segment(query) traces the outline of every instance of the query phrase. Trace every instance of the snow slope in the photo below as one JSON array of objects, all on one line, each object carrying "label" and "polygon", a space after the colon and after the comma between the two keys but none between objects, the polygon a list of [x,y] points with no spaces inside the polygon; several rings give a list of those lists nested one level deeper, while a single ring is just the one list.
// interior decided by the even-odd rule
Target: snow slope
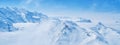
[{"label": "snow slope", "polygon": [[[71,17],[48,17],[45,15],[38,15],[39,13],[30,12],[28,11],[21,9],[18,10],[17,8],[13,9],[10,10],[6,9],[2,8],[0,10],[0,16],[2,20],[0,20],[0,45],[120,45],[120,31],[119,29],[120,25],[116,25],[118,26],[117,28],[111,25],[116,24],[116,23],[108,24],[106,21],[106,24],[103,20],[103,22],[99,21],[96,21],[89,18],[90,19],[86,18],[76,17],[75,18]],[[14,17],[17,16],[20,18],[18,18],[16,17],[16,19],[12,17],[9,17],[13,15],[10,13],[14,13],[12,12],[17,12],[15,13]],[[6,12],[8,13],[4,14],[7,16],[10,14],[11,15],[8,17],[4,17],[2,12]],[[17,13],[19,12],[23,12],[22,13],[16,14]],[[6,10],[8,10],[8,11],[7,11],[3,11],[3,9]],[[25,12],[29,12],[29,13],[26,14]],[[10,18],[11,20],[7,19]],[[11,21],[12,19],[13,21],[13,22]],[[7,24],[10,23],[10,25]],[[17,15],[20,15],[20,17],[19,16]],[[22,21],[20,20],[23,19]],[[11,31],[8,30],[10,29]],[[118,23],[120,22],[116,22]],[[33,13],[35,14],[32,14]],[[27,18],[28,17],[30,18]],[[37,20],[38,19],[40,20]],[[4,20],[6,21],[3,21]],[[4,30],[6,31],[3,31]],[[17,31],[14,31],[15,30]]]}]

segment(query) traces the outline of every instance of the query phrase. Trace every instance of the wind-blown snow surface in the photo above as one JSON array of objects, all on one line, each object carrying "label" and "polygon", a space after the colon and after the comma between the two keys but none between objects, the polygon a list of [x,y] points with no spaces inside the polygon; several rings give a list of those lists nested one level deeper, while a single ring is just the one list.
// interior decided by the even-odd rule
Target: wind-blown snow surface
[{"label": "wind-blown snow surface", "polygon": [[[0,12],[0,15],[1,19],[4,19],[0,20],[1,24],[0,25],[1,30],[0,33],[0,45],[120,45],[120,32],[119,28],[114,28],[111,24],[107,24],[102,22],[97,22],[93,20],[85,18],[81,18],[77,17],[78,18],[66,17],[68,18],[62,17],[57,18],[55,17],[48,17],[44,15],[41,15],[41,14],[37,16],[32,15],[28,13],[29,14],[23,13],[21,13],[19,14],[21,16],[23,14],[28,15],[30,16],[27,16],[28,17],[34,17],[31,19],[32,18],[27,19],[26,17],[26,16],[21,17],[22,18],[19,18],[24,20],[22,21],[17,18],[17,19],[13,19],[13,17],[7,17],[11,19],[11,20],[10,20],[6,18],[2,17],[4,15],[1,15],[2,14],[4,13]],[[33,20],[37,18],[40,21]],[[12,19],[14,21],[16,20],[16,22],[11,22]],[[9,13],[5,16],[7,16],[7,15],[12,13],[11,10],[10,11],[11,13]],[[120,27],[120,25],[116,25],[119,27]],[[18,14],[15,15],[16,16],[18,16]],[[10,23],[9,27],[8,24],[9,23]],[[24,21],[25,21],[27,22],[22,22]],[[32,11],[31,13],[33,13]],[[19,22],[20,20],[21,22]],[[6,22],[8,23],[4,23]],[[119,23],[118,21],[117,23]],[[10,32],[9,30],[10,28]],[[43,20],[40,20],[41,19]],[[4,21],[3,20],[6,20]],[[16,31],[13,31],[14,30]]]}]

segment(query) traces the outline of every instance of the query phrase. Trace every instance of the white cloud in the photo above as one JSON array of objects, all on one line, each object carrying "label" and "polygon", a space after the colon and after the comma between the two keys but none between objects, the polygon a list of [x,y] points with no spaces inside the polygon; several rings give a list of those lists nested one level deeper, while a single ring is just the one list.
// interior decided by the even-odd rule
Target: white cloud
[{"label": "white cloud", "polygon": [[91,7],[93,9],[94,9],[99,5],[97,3],[93,3]]},{"label": "white cloud", "polygon": [[26,3],[26,4],[30,4],[33,0],[27,0]]}]

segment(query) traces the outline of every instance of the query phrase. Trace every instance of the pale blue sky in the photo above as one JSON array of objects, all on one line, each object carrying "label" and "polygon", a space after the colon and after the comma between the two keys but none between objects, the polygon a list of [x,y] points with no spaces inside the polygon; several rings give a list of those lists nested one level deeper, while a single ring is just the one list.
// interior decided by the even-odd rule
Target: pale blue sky
[{"label": "pale blue sky", "polygon": [[120,0],[0,0],[0,7],[7,7],[5,6],[9,7],[13,7],[24,8],[28,10],[36,11],[41,12],[47,15],[81,15],[81,13],[85,13],[84,14],[92,12],[108,13],[120,13]]}]

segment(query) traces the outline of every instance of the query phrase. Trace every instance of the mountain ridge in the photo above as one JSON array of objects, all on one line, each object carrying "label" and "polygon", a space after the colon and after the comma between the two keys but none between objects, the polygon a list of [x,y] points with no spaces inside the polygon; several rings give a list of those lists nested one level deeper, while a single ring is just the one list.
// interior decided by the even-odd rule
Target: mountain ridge
[{"label": "mountain ridge", "polygon": [[[15,37],[15,38],[18,44],[21,45],[25,45],[27,43],[29,44],[29,41],[30,39],[31,41],[34,37],[35,41],[34,39],[35,42],[29,45],[33,45],[32,44],[40,45],[39,43],[40,40],[40,43],[43,37],[43,42],[46,41],[48,41],[48,44],[50,43],[54,43],[51,45],[119,45],[120,39],[120,34],[119,29],[115,29],[112,27],[110,27],[105,24],[101,22],[95,22],[94,24],[94,20],[89,19],[85,18],[77,17],[77,18],[61,17],[57,18],[59,17],[49,17],[46,15],[40,13],[27,11],[28,10],[13,8],[0,8],[0,32],[9,32],[14,33],[15,31],[15,36],[18,34],[18,37]],[[20,43],[18,39],[20,39],[27,42],[24,44]],[[17,25],[18,27],[17,27],[12,24],[16,24],[17,22],[19,25]],[[46,43],[41,43],[42,45],[45,44],[47,45]],[[18,26],[21,25],[23,26],[21,27]],[[29,39],[28,41],[27,40],[26,37]],[[27,37],[26,35],[27,35],[29,36]],[[11,35],[10,37],[12,37]],[[24,36],[25,38],[23,38]],[[37,40],[38,42],[36,42]],[[16,45],[15,43],[14,45]],[[25,24],[22,24],[23,23]],[[40,36],[42,37],[39,37]],[[47,39],[49,40],[46,40]]]}]

